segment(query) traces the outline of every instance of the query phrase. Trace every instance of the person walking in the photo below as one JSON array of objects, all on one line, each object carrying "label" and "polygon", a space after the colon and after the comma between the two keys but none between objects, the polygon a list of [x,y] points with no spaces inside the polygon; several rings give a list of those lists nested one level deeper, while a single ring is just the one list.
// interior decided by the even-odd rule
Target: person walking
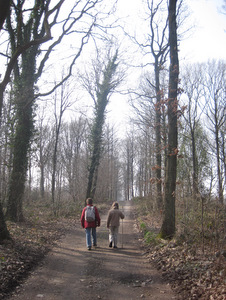
[{"label": "person walking", "polygon": [[87,206],[83,209],[81,217],[81,224],[82,228],[85,228],[86,237],[86,241],[87,249],[91,251],[92,245],[95,247],[97,246],[97,240],[96,227],[99,227],[101,221],[98,210],[96,206],[93,206],[93,200],[92,198],[88,198],[86,201]]},{"label": "person walking", "polygon": [[110,249],[113,245],[114,248],[117,248],[117,242],[118,234],[120,223],[120,218],[123,219],[124,219],[125,216],[124,215],[119,209],[119,204],[116,202],[115,201],[112,205],[112,206],[108,213],[107,222],[107,227],[109,230],[109,245]]}]

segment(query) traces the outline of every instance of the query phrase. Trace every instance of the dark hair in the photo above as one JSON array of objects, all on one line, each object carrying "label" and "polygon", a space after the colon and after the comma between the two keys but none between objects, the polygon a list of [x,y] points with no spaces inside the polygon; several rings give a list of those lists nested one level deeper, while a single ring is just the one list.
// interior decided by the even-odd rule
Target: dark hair
[{"label": "dark hair", "polygon": [[112,209],[113,208],[119,209],[119,204],[116,202],[115,201],[112,205]]},{"label": "dark hair", "polygon": [[88,205],[92,205],[93,203],[93,202],[92,198],[87,198],[86,202]]}]

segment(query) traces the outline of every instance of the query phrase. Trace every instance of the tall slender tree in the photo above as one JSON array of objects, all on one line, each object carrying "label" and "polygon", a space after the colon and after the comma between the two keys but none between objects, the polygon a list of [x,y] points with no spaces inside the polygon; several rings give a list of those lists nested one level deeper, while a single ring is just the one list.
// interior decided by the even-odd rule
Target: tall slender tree
[{"label": "tall slender tree", "polygon": [[202,78],[202,67],[199,63],[194,66],[190,65],[184,68],[184,71],[182,76],[182,80],[183,88],[184,92],[187,97],[186,100],[187,108],[186,112],[183,116],[188,127],[188,131],[190,134],[191,145],[192,153],[191,151],[192,161],[192,166],[193,170],[192,175],[192,185],[193,191],[192,189],[193,198],[195,199],[199,192],[199,174],[198,157],[198,153],[197,145],[198,141],[196,137],[197,133],[200,129],[200,121],[203,111],[203,110],[200,106],[201,99],[203,95]]},{"label": "tall slender tree", "polygon": [[[57,213],[56,204],[55,194],[56,188],[56,176],[57,164],[58,150],[60,135],[62,123],[63,115],[67,109],[71,106],[70,99],[69,101],[71,92],[69,90],[69,93],[65,87],[65,83],[61,86],[60,95],[58,96],[56,92],[54,99],[54,111],[55,121],[54,132],[55,130],[54,139],[54,147],[52,155],[52,168],[53,166],[52,175],[52,202],[54,215],[58,214]],[[57,102],[59,102],[59,109],[58,108],[57,106]],[[60,102],[58,98],[59,96],[60,98]]]},{"label": "tall slender tree", "polygon": [[155,167],[157,187],[157,205],[159,209],[162,208],[162,161],[162,140],[161,136],[162,128],[161,122],[162,124],[162,98],[163,94],[161,89],[160,74],[163,69],[168,57],[169,49],[169,45],[168,41],[166,37],[167,31],[168,20],[163,24],[163,28],[159,30],[159,26],[155,20],[156,14],[161,10],[161,6],[163,1],[160,1],[156,7],[154,7],[154,1],[151,1],[149,8],[151,13],[150,16],[150,22],[151,38],[150,45],[151,53],[154,58],[154,64],[155,82],[153,87],[155,90],[156,97],[155,108],[155,127],[156,143],[155,147],[156,155],[156,167]]},{"label": "tall slender tree", "polygon": [[224,202],[223,174],[223,164],[222,149],[223,145],[222,134],[222,130],[225,125],[226,121],[225,88],[225,61],[214,61],[208,62],[206,70],[205,91],[207,102],[207,108],[206,113],[208,120],[210,124],[210,129],[213,135],[215,142],[214,150],[216,157],[217,166],[218,189],[218,193],[219,203],[223,204]]},{"label": "tall slender tree", "polygon": [[175,232],[175,208],[176,186],[177,163],[178,145],[178,130],[177,125],[178,103],[177,97],[178,91],[179,63],[178,55],[177,34],[176,10],[177,4],[177,0],[170,0],[169,3],[168,13],[169,19],[169,35],[170,57],[169,87],[168,96],[168,139],[167,160],[165,180],[164,208],[164,216],[162,225],[160,233],[163,238],[172,238]]},{"label": "tall slender tree", "polygon": [[156,191],[157,193],[156,202],[158,209],[162,208],[163,201],[162,190],[162,160],[162,153],[163,145],[162,147],[163,119],[164,96],[163,87],[163,75],[161,78],[161,75],[166,67],[166,63],[168,59],[169,50],[168,33],[167,3],[168,2],[161,0],[156,2],[155,0],[146,0],[146,11],[148,15],[147,19],[149,28],[149,32],[145,37],[145,42],[139,42],[134,36],[135,43],[138,44],[142,51],[153,59],[154,74],[150,77],[150,72],[144,75],[146,80],[145,85],[145,89],[146,91],[144,95],[140,95],[139,100],[139,107],[143,98],[146,103],[146,107],[145,114],[152,109],[151,106],[153,106],[155,115],[154,119],[145,121],[155,128],[155,159],[153,168],[156,180],[152,182],[156,182]]}]

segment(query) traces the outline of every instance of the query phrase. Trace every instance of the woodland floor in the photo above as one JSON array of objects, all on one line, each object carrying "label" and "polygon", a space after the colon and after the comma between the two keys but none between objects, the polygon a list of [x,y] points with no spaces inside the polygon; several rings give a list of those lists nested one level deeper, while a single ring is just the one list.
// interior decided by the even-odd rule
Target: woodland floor
[{"label": "woodland floor", "polygon": [[[125,203],[123,208],[126,216],[123,226],[123,235],[119,235],[119,249],[112,249],[108,247],[108,232],[106,228],[106,214],[101,214],[101,227],[97,229],[98,244],[97,248],[87,251],[85,244],[85,234],[80,225],[79,216],[76,221],[66,220],[45,222],[37,219],[36,223],[10,224],[9,228],[12,235],[13,241],[0,245],[0,299],[22,300],[33,299],[61,300],[65,299],[69,300],[98,299],[106,300],[137,299],[182,299],[186,300],[193,299],[217,300],[226,299],[226,261],[223,255],[204,255],[185,245],[178,245],[172,241],[163,245],[149,246],[145,243],[136,220],[134,206],[129,203]],[[152,219],[150,227],[156,228],[158,224]]]}]

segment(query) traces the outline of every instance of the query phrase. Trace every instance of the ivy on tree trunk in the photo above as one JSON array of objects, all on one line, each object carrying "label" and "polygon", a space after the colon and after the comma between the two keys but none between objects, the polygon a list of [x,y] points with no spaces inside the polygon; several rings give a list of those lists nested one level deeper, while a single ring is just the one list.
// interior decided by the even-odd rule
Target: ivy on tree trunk
[{"label": "ivy on tree trunk", "polygon": [[34,84],[35,64],[36,50],[33,48],[32,50],[28,50],[23,56],[24,63],[21,76],[15,80],[16,89],[15,96],[15,105],[17,112],[17,123],[13,146],[13,166],[9,186],[7,209],[7,218],[13,221],[23,221],[23,211],[22,206],[27,172],[30,144],[33,133],[33,109],[34,93],[33,88]]},{"label": "ivy on tree trunk", "polygon": [[116,51],[115,55],[109,59],[108,63],[103,73],[103,78],[102,82],[97,82],[97,88],[95,106],[95,115],[91,132],[91,155],[89,167],[88,181],[86,197],[94,197],[96,188],[97,181],[98,171],[102,149],[102,143],[103,129],[105,118],[105,113],[107,105],[109,101],[109,95],[114,87],[115,87],[115,83],[112,82],[115,73],[118,65],[116,62],[118,56],[118,52]]},{"label": "ivy on tree trunk", "polygon": [[[34,87],[36,80],[35,74],[36,64],[36,59],[38,55],[39,47],[38,43],[21,53],[21,61],[16,60],[14,64],[14,76],[13,80],[14,96],[14,104],[16,111],[16,128],[12,146],[13,160],[12,170],[10,177],[8,192],[7,210],[6,215],[8,219],[15,222],[23,220],[23,199],[27,174],[28,158],[31,140],[33,133],[33,116],[34,94]],[[22,15],[19,11],[16,11],[17,15],[17,27],[19,28],[16,33],[12,27],[13,22],[10,15],[7,19],[7,28],[9,32],[12,57],[18,50],[18,45],[28,45],[33,38],[37,38],[38,34],[38,28],[42,14],[44,13],[44,7],[40,2],[40,6],[36,8],[35,14],[25,24]],[[43,31],[39,38],[44,36],[45,32]]]}]

